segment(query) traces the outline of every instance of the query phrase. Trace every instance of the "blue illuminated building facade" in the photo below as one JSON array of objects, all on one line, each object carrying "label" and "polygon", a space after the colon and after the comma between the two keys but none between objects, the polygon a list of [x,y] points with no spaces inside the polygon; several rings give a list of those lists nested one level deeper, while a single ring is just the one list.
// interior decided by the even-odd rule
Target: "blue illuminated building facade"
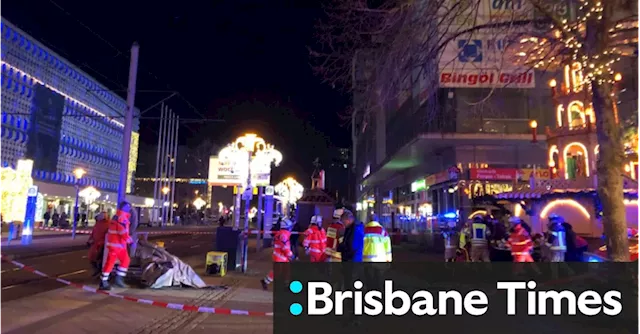
[{"label": "blue illuminated building facade", "polygon": [[[123,134],[123,120],[121,116],[126,107],[126,101],[112,93],[105,87],[9,23],[5,20],[1,24],[2,71],[2,166],[15,166],[17,159],[30,158],[34,160],[34,179],[47,182],[75,184],[73,169],[83,167],[88,174],[80,180],[81,185],[90,185],[102,190],[117,191]],[[139,127],[136,120],[134,131]],[[32,148],[36,143],[40,148]],[[39,127],[34,126],[34,121],[38,123]]]},{"label": "blue illuminated building facade", "polygon": [[[50,192],[45,196],[72,197],[76,184],[83,188],[91,186],[104,194],[112,194],[112,201],[117,193],[123,136],[123,115],[126,108],[126,101],[33,38],[3,19],[1,26],[1,64],[2,108],[1,127],[2,131],[1,156],[2,167],[15,167],[18,159],[32,159],[34,163],[33,177],[42,192]],[[134,117],[130,163],[130,188],[137,158],[138,144],[138,119]],[[72,172],[77,168],[83,168],[87,174],[77,182]]]}]

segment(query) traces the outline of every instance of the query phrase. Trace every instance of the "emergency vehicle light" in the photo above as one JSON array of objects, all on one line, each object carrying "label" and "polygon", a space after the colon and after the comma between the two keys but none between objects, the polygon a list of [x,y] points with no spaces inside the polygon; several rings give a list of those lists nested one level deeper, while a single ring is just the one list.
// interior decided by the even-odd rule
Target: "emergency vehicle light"
[{"label": "emergency vehicle light", "polygon": [[457,214],[452,212],[448,213],[443,214],[444,218],[453,219],[457,218]]}]

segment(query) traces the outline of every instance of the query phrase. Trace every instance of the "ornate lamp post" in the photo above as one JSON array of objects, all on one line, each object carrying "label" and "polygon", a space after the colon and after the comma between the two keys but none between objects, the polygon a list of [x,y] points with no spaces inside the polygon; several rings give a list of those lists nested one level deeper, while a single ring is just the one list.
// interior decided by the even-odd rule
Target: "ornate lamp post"
[{"label": "ornate lamp post", "polygon": [[273,162],[277,167],[282,160],[282,154],[271,145],[267,144],[264,139],[254,134],[246,134],[236,139],[233,143],[222,149],[219,153],[220,160],[232,161],[239,165],[240,169],[246,178],[242,183],[242,187],[245,192],[238,191],[236,195],[236,199],[234,207],[234,225],[236,229],[239,228],[241,198],[245,197],[245,215],[242,269],[246,273],[247,261],[249,220],[250,201],[252,196],[253,186],[253,172],[269,170]]},{"label": "ornate lamp post", "polygon": [[72,239],[75,239],[76,232],[79,215],[78,209],[80,182],[81,178],[86,174],[85,170],[81,168],[76,168],[73,172],[74,175],[76,179],[75,185],[76,193],[74,209],[74,213],[72,231]]},{"label": "ornate lamp post", "polygon": [[304,187],[294,179],[292,177],[288,177],[276,185],[274,191],[285,199],[286,203],[287,212],[284,213],[288,214],[288,211],[291,204],[295,204],[302,196],[304,191]]}]

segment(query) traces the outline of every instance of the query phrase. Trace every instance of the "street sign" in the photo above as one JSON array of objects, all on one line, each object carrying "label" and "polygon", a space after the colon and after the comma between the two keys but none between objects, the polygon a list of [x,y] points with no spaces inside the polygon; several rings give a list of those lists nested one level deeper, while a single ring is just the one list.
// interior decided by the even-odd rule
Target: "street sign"
[{"label": "street sign", "polygon": [[36,197],[38,193],[38,187],[34,185],[34,186],[29,187],[27,192],[27,196],[30,197]]},{"label": "street sign", "polygon": [[265,189],[265,195],[268,196],[273,196],[274,194],[274,186],[266,186]]}]

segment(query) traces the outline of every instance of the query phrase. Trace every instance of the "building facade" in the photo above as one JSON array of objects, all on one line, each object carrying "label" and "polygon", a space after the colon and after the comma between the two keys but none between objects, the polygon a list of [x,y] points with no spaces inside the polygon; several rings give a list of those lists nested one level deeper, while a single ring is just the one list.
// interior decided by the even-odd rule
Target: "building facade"
[{"label": "building facade", "polygon": [[[3,19],[1,26],[2,113],[2,140],[1,151],[2,167],[15,168],[19,159],[33,159],[33,179],[47,202],[45,207],[50,211],[71,215],[76,185],[82,188],[93,187],[101,194],[89,203],[82,201],[81,211],[92,212],[106,205],[111,209],[116,201],[122,148],[124,113],[126,109],[126,101],[85,73],[10,23]],[[138,147],[138,119],[134,117],[133,129],[129,159],[129,169],[127,192],[131,191],[136,166]],[[77,180],[73,171],[81,167],[87,174]],[[130,201],[144,201],[133,196]]]},{"label": "building facade", "polygon": [[427,91],[413,90],[405,93],[403,97],[379,104],[384,106],[372,111],[357,105],[353,108],[362,115],[355,116],[354,147],[357,206],[361,219],[369,219],[375,213],[378,219],[389,226],[398,227],[402,224],[415,224],[401,228],[415,229],[416,221],[426,224],[427,218],[447,213],[457,213],[462,219],[474,211],[474,197],[509,191],[524,186],[534,169],[539,177],[549,177],[543,170],[546,166],[544,135],[539,133],[534,140],[530,122],[535,119],[541,133],[545,125],[553,124],[553,116],[548,111],[554,107],[544,74],[537,73],[534,80],[545,83],[528,89],[500,88],[443,88],[437,86],[438,65],[425,68],[435,85]]}]

